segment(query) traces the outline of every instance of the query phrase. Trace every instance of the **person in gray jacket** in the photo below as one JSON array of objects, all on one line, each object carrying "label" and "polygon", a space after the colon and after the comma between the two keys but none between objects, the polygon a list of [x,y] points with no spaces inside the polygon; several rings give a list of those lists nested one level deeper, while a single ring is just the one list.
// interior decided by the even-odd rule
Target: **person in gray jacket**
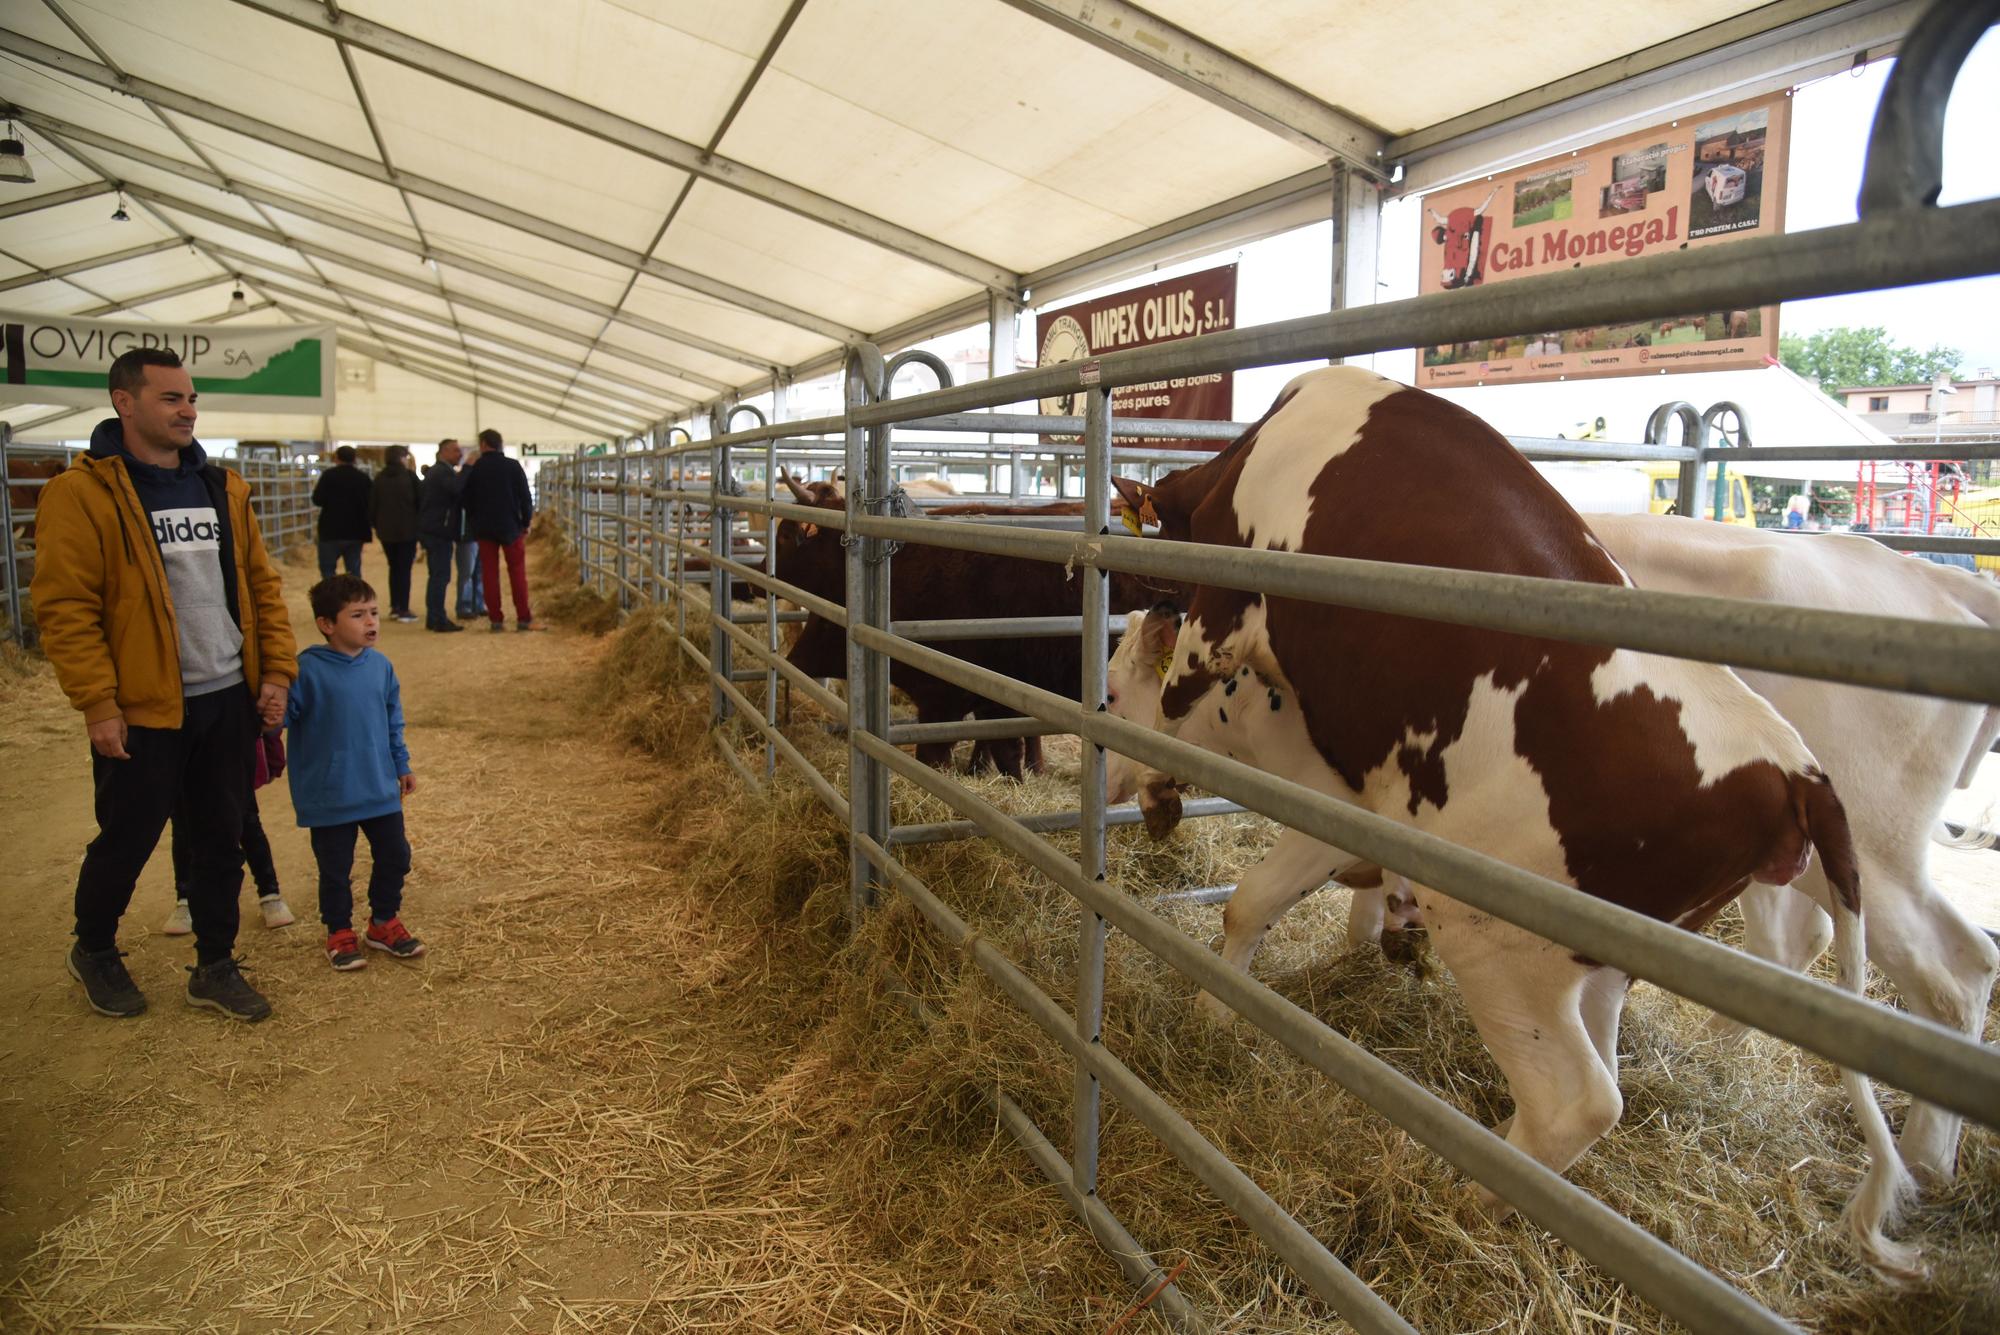
[{"label": "person in gray jacket", "polygon": [[412,573],[417,547],[421,484],[406,464],[408,451],[397,445],[388,449],[384,466],[373,482],[369,519],[387,560],[392,618],[400,622],[415,622],[417,618],[410,608]]},{"label": "person in gray jacket", "polygon": [[452,563],[462,522],[461,494],[463,477],[456,470],[463,453],[456,439],[447,439],[439,443],[437,461],[427,468],[422,485],[419,532],[427,567],[425,629],[438,632],[456,632],[463,628],[446,613],[446,597],[451,584]]}]

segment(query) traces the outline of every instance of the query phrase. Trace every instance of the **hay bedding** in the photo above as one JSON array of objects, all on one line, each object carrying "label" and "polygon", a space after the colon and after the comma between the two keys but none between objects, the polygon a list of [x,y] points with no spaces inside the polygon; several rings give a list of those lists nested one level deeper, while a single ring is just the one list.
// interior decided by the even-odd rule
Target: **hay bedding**
[{"label": "hay bedding", "polygon": [[[498,790],[445,846],[419,844],[420,875],[499,884],[425,968],[364,974],[398,1000],[390,1034],[426,1058],[395,1073],[353,1055],[366,1030],[329,989],[291,989],[281,1028],[170,1031],[164,1046],[134,1049],[140,1081],[82,1080],[45,1110],[57,1135],[90,1140],[121,1113],[140,1129],[105,1151],[85,1204],[46,1231],[0,1291],[0,1318],[21,1329],[890,1330],[1160,1329],[994,1119],[990,1092],[1003,1087],[1059,1144],[1068,1136],[1069,1065],[905,905],[891,899],[852,943],[840,931],[846,861],[834,822],[791,780],[760,801],[742,790],[703,737],[706,703],[659,613],[638,613],[596,653],[590,692],[558,673],[544,689],[413,704],[412,726],[487,727],[473,744],[436,759],[427,780]],[[1930,1287],[1896,1296],[1856,1272],[1833,1226],[1859,1151],[1825,1066],[1762,1038],[1736,1049],[1707,1039],[1700,1011],[1642,987],[1624,1030],[1626,1119],[1572,1178],[1813,1330],[1915,1332],[1999,1329],[2000,1155],[1990,1132],[1969,1133],[1957,1184],[1906,1224],[1938,1272]],[[1219,1034],[1190,1011],[1192,988],[1115,933],[1109,947],[1105,1040],[1422,1330],[1670,1330],[1656,1314],[1530,1226],[1462,1226],[1465,1186],[1451,1169],[1252,1030]],[[1505,1113],[1495,1075],[1445,980],[1342,947],[1343,895],[1328,893],[1289,916],[1259,955],[1259,977],[1488,1122]],[[1241,1333],[1330,1329],[1330,1314],[1130,1118],[1106,1101],[1102,1195],[1221,1328]],[[907,850],[909,864],[1058,998],[1070,995],[1077,913],[1067,898],[981,842]],[[1113,879],[1142,894],[1229,881],[1263,852],[1270,826],[1242,816],[1192,822],[1166,847],[1129,828],[1111,833]],[[1019,786],[974,780],[982,794],[1021,813],[1073,805],[1075,745],[1051,744],[1057,774]],[[798,700],[791,735],[839,784],[846,750]],[[1182,906],[1166,913],[1198,938],[1218,933],[1218,910]],[[951,812],[898,786],[898,820],[949,819]],[[581,696],[618,703],[587,724],[562,702]],[[561,641],[546,656],[572,665],[589,650]],[[915,1020],[889,969],[930,1017]]]},{"label": "hay bedding", "polygon": [[[1621,1042],[1625,1119],[1570,1175],[1582,1186],[1811,1330],[1920,1332],[2000,1329],[2000,1155],[1991,1131],[1969,1130],[1956,1184],[1929,1197],[1903,1225],[1935,1269],[1932,1283],[1906,1295],[1883,1289],[1851,1262],[1835,1222],[1860,1168],[1860,1147],[1829,1067],[1761,1035],[1737,1045],[1710,1036],[1706,1011],[1643,985],[1634,993]],[[1105,1041],[1422,1330],[1654,1331],[1676,1328],[1553,1239],[1522,1223],[1466,1226],[1460,1212],[1468,1188],[1451,1168],[1246,1025],[1222,1035],[1190,1011],[1192,987],[1115,932],[1109,941]],[[958,1172],[1028,1174],[1007,1137],[996,1141],[989,1091],[1003,1088],[1063,1144],[1071,1099],[1068,1061],[893,894],[855,945],[832,955],[819,982],[831,995],[816,1054],[791,1082],[825,1119],[844,1125],[866,1106],[840,1167],[843,1197],[907,1216],[903,1239],[958,1237],[972,1216],[936,1184]],[[1495,1071],[1446,977],[1344,947],[1345,893],[1328,892],[1287,917],[1259,954],[1259,977],[1489,1125],[1510,1111]],[[1177,1278],[1181,1290],[1233,1332],[1325,1329],[1331,1315],[1130,1118],[1106,1101],[1102,1195]],[[906,863],[1058,999],[1072,993],[1078,910],[1068,898],[983,841],[904,849]],[[738,809],[760,828],[791,832],[774,846],[739,829],[739,846],[769,851],[775,910],[801,905],[801,921],[831,947],[845,875],[835,827],[798,783],[781,780],[769,804]],[[1111,880],[1146,895],[1231,881],[1263,854],[1275,827],[1255,816],[1192,821],[1166,846],[1129,827],[1110,833]],[[1073,807],[1078,759],[1074,739],[1049,739],[1052,774],[1023,785],[970,778],[981,795],[1021,815]],[[795,699],[789,736],[840,787],[846,748],[809,703]],[[1049,1291],[1047,1317],[1101,1316],[1087,1285],[1116,1294],[1120,1279],[1085,1269],[1075,1297]],[[630,735],[694,735],[706,698],[692,690],[681,698],[694,720],[674,727],[654,708]],[[897,783],[897,821],[952,820],[956,812]],[[1162,910],[1197,939],[1219,938],[1219,909],[1185,905]],[[978,1215],[989,1231],[1033,1233],[1048,1221],[1040,1202],[1017,1220]],[[663,653],[662,638],[641,620],[624,637]],[[894,992],[907,983],[931,1022],[918,1025]],[[1878,1090],[1896,1117],[1902,1097]]]}]

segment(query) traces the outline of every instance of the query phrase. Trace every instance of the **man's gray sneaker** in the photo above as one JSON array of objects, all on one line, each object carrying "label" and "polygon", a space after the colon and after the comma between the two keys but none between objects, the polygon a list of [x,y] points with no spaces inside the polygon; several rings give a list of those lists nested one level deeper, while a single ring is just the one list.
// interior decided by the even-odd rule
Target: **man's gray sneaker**
[{"label": "man's gray sneaker", "polygon": [[135,1016],[147,1010],[146,999],[136,986],[122,962],[123,953],[115,948],[96,952],[86,951],[78,941],[68,955],[68,970],[73,977],[83,983],[89,1003],[100,1014],[118,1018]]},{"label": "man's gray sneaker", "polygon": [[253,1023],[268,1018],[272,1009],[268,1000],[250,986],[243,976],[236,959],[227,957],[210,963],[191,967],[186,999],[190,1006],[204,1007],[218,1011],[232,1018]]}]

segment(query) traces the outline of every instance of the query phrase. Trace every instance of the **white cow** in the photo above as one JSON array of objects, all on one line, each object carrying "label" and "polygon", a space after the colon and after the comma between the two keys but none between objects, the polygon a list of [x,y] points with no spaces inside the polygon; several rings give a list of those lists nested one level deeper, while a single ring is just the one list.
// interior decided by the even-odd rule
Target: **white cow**
[{"label": "white cow", "polygon": [[[1941,896],[1928,873],[1929,838],[1949,791],[1968,782],[2000,730],[2000,710],[1767,673],[1740,674],[1796,728],[1845,800],[1867,906],[1864,926],[1868,955],[1896,985],[1913,1012],[1978,1039],[2000,964],[2000,949]],[[1896,554],[1862,537],[1784,535],[1651,515],[1588,515],[1591,528],[1638,587],[2000,628],[2000,591],[1974,576]],[[1275,772],[1299,774],[1317,755],[1285,712],[1294,707],[1288,692],[1244,669],[1195,707],[1180,737]],[[1381,939],[1386,916],[1402,927],[1416,919],[1414,899],[1395,877],[1384,891],[1379,870],[1300,835],[1288,833],[1237,893],[1257,931],[1225,947],[1230,962],[1244,967],[1266,928],[1301,896],[1294,887],[1283,904],[1256,899],[1258,884],[1294,885],[1283,866],[1288,858],[1339,870],[1333,878],[1356,888],[1347,933],[1355,944]],[[1739,899],[1746,921],[1745,944],[1754,954],[1797,970],[1807,967],[1832,942],[1832,922],[1811,900],[1825,897],[1824,872],[1817,861],[1795,887],[1807,896],[1755,884]],[[1176,631],[1170,619],[1135,616],[1111,671],[1112,712],[1149,724],[1158,693],[1157,656],[1172,649]],[[1924,1102],[1913,1102],[1899,1144],[1907,1164],[1940,1183],[1953,1175],[1961,1118]],[[1112,801],[1126,801],[1136,790],[1141,766],[1114,753],[1108,770]]]}]

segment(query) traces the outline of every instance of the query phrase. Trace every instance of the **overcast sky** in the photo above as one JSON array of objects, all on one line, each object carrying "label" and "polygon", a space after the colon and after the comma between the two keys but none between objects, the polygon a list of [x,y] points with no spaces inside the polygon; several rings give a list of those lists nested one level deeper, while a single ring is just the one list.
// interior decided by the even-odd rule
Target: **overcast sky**
[{"label": "overcast sky", "polygon": [[[1804,87],[1795,96],[1794,135],[1787,195],[1787,231],[1792,233],[1856,220],[1856,200],[1872,117],[1888,75],[1889,63],[1881,62],[1856,74],[1841,74]],[[1807,334],[1831,326],[1883,325],[1897,341],[1922,348],[1941,343],[1962,351],[1961,370],[2000,369],[2000,276],[1787,304],[1781,312],[1780,331]],[[1944,190],[1940,203],[1948,204],[1995,197],[2000,190],[2000,33],[1990,32],[1975,49],[1958,78],[1946,116]]]}]

